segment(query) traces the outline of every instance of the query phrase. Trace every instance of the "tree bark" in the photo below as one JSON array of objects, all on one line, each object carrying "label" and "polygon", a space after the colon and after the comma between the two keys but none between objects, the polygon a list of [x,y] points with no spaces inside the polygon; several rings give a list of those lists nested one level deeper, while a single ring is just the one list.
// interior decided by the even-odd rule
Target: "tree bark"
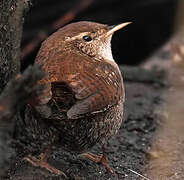
[{"label": "tree bark", "polygon": [[0,16],[0,94],[1,92],[0,99],[0,178],[5,173],[8,168],[10,164],[10,160],[15,154],[14,150],[11,147],[12,139],[12,135],[14,131],[14,126],[16,118],[17,120],[16,114],[19,108],[26,104],[26,103],[42,89],[40,86],[36,85],[37,80],[43,77],[43,75],[38,67],[33,66],[28,68],[21,76],[20,71],[20,45],[22,33],[23,15],[24,8],[27,1],[21,0],[0,0],[0,7],[1,11]]},{"label": "tree bark", "polygon": [[19,72],[20,66],[20,44],[22,33],[22,25],[23,21],[22,17],[24,6],[24,1],[22,0],[1,0],[0,3],[0,7],[1,11],[0,16],[0,83],[0,91],[1,93],[7,83],[13,76]]},{"label": "tree bark", "polygon": [[[0,93],[2,92],[8,82],[13,76],[19,72],[20,66],[20,58],[19,60],[20,52],[20,42],[22,34],[22,22],[23,24],[22,15],[24,7],[24,3],[23,0],[1,0],[0,3],[0,7],[1,11],[0,16]],[[1,105],[1,110],[0,127],[0,176],[4,173],[7,168],[9,163],[8,159],[14,154],[14,152],[11,148],[9,142],[13,130],[12,125],[13,127],[12,117],[11,117],[5,113],[7,115],[2,115],[4,109]],[[1,100],[5,100],[3,99],[1,98]]]}]

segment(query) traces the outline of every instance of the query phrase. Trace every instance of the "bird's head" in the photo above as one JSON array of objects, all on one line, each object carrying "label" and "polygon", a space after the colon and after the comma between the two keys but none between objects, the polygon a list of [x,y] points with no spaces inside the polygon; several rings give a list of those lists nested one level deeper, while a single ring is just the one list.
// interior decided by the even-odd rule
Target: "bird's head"
[{"label": "bird's head", "polygon": [[60,42],[61,46],[67,51],[70,51],[84,55],[92,57],[99,60],[104,59],[113,60],[111,49],[111,39],[114,32],[130,24],[130,22],[119,24],[120,25],[110,26],[94,22],[80,21],[82,22],[72,23],[68,25],[67,25],[56,32],[55,36],[57,36],[57,42]]}]

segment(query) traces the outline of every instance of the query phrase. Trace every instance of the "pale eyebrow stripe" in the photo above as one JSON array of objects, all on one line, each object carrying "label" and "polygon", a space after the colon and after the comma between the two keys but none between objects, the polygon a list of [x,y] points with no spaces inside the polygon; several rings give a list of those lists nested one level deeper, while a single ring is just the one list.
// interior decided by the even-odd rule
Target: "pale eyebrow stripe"
[{"label": "pale eyebrow stripe", "polygon": [[83,32],[73,37],[65,37],[65,40],[68,41],[74,40],[80,37],[81,38],[85,35],[89,34],[89,32]]}]

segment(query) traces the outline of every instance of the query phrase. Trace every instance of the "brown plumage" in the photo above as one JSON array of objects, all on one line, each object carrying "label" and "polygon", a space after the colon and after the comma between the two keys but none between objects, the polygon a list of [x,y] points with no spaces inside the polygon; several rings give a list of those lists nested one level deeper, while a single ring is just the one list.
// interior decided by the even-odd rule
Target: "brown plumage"
[{"label": "brown plumage", "polygon": [[[121,24],[117,26],[113,27],[97,23],[89,22],[79,22],[65,26],[53,34],[43,42],[36,59],[36,64],[42,65],[45,76],[39,83],[45,85],[45,90],[36,100],[33,105],[38,114],[38,121],[34,123],[27,122],[29,127],[32,127],[34,133],[44,137],[51,144],[57,144],[66,150],[84,154],[83,155],[97,162],[101,162],[106,168],[112,172],[106,161],[105,154],[98,156],[86,153],[89,149],[97,143],[101,143],[103,147],[110,137],[116,134],[121,124],[123,116],[124,90],[122,77],[119,68],[112,58],[110,43],[112,35],[115,31],[127,25],[128,23]],[[38,165],[45,168],[42,163],[34,158],[25,158],[34,165]],[[44,117],[44,105],[51,109],[50,113]],[[46,168],[51,171],[59,174],[59,171],[54,169],[48,165]],[[38,125],[40,128],[33,128],[34,124],[40,123],[45,125]],[[57,138],[52,142],[53,137]],[[51,104],[54,104],[55,110]],[[45,163],[45,155],[44,160]]]}]

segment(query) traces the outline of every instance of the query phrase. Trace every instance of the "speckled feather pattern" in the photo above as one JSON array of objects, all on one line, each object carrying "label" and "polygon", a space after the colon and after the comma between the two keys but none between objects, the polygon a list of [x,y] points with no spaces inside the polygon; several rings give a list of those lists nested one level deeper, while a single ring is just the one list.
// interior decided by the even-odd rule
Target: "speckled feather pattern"
[{"label": "speckled feather pattern", "polygon": [[[72,120],[68,120],[65,113],[57,113],[53,115],[50,119],[43,119],[33,113],[34,109],[30,106],[27,107],[26,112],[27,116],[25,119],[27,129],[32,136],[32,139],[34,139],[34,143],[40,146],[39,153],[44,152],[48,145],[52,144],[60,147],[67,151],[78,153],[86,152],[96,144],[99,143],[103,145],[114,135],[118,132],[122,122],[123,110],[123,103],[119,102],[117,105],[113,106],[107,111],[89,116],[80,119]],[[40,144],[41,141],[44,144]],[[38,117],[33,117],[33,116],[37,116]]]},{"label": "speckled feather pattern", "polygon": [[[109,138],[116,134],[121,124],[123,117],[124,89],[122,76],[117,65],[109,54],[111,54],[110,47],[110,43],[111,37],[104,39],[102,35],[108,31],[108,26],[102,24],[87,22],[81,22],[68,25],[58,31],[49,37],[42,45],[36,59],[36,63],[42,65],[42,69],[45,73],[45,77],[38,83],[46,85],[46,87],[43,93],[39,96],[38,101],[39,105],[49,104],[52,109],[52,115],[46,119],[39,117],[39,113],[33,118],[25,120],[28,129],[31,129],[35,139],[45,139],[45,144],[51,144],[52,141],[66,150],[80,153],[88,150],[97,143],[105,144]],[[84,42],[81,36],[85,34],[90,34],[93,39],[93,42]],[[54,100],[62,111],[59,111],[51,101]],[[27,111],[34,111],[34,106],[28,106]]]}]

